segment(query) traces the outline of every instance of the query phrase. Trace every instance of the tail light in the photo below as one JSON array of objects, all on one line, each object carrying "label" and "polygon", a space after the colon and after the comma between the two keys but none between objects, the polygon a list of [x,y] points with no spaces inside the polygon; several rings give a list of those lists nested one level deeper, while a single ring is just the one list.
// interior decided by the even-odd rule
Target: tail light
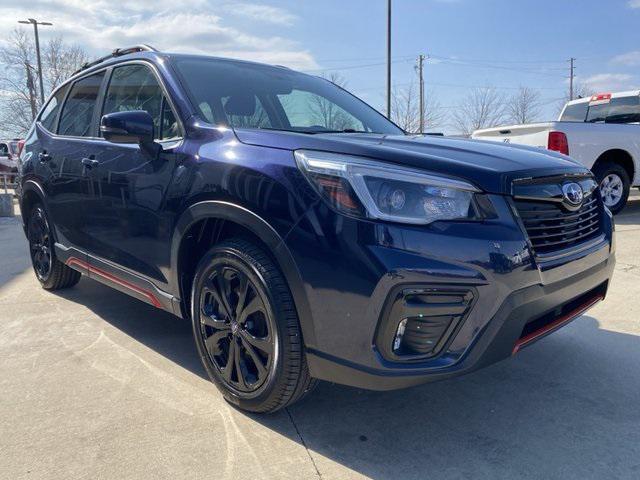
[{"label": "tail light", "polygon": [[553,131],[549,133],[548,140],[548,150],[556,151],[565,155],[569,155],[569,149],[568,142],[566,134],[562,132]]},{"label": "tail light", "polygon": [[20,156],[25,144],[25,140],[20,140],[19,142],[18,140],[18,145],[17,154],[18,158]]}]

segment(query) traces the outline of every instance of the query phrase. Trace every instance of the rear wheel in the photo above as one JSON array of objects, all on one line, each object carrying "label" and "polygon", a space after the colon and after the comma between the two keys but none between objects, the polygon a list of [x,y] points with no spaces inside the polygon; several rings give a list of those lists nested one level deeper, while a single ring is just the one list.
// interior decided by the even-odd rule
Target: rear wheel
[{"label": "rear wheel", "polygon": [[604,204],[615,214],[619,213],[625,206],[629,195],[630,187],[630,180],[627,171],[620,165],[616,163],[607,161],[599,164],[594,169],[594,173],[597,179]]},{"label": "rear wheel", "polygon": [[32,263],[36,276],[42,287],[48,290],[56,290],[70,287],[78,283],[81,277],[80,273],[68,267],[58,260],[55,255],[54,244],[50,226],[45,211],[41,205],[37,204],[30,211],[27,227],[27,233]]},{"label": "rear wheel", "polygon": [[195,342],[203,364],[209,376],[223,394],[226,400],[244,410],[255,412],[273,412],[298,400],[316,384],[310,376],[305,359],[300,326],[289,289],[282,275],[270,257],[258,245],[243,239],[232,239],[212,248],[199,263],[193,284],[192,297],[192,319]]}]

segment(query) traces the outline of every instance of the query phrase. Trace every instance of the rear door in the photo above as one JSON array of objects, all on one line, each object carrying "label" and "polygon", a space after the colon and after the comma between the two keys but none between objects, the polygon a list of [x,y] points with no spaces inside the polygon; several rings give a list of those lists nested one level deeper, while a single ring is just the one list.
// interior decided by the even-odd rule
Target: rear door
[{"label": "rear door", "polygon": [[[89,245],[85,224],[88,211],[86,204],[91,186],[85,159],[90,156],[97,133],[98,101],[105,76],[105,70],[75,81],[66,92],[62,89],[50,101],[36,126],[40,149],[37,163],[47,196],[49,209],[58,234],[58,241],[67,247],[77,247],[84,251]],[[52,134],[50,130],[55,128],[57,134]]]}]

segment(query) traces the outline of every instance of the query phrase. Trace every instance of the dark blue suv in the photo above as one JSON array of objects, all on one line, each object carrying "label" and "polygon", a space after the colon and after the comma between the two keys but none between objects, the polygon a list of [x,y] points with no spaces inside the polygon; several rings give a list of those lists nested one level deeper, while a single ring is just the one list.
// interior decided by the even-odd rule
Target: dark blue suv
[{"label": "dark blue suv", "polygon": [[208,374],[229,401],[248,411],[274,411],[300,399],[320,379],[376,390],[400,388],[465,373],[507,357],[580,315],[605,296],[614,264],[613,222],[590,172],[567,157],[549,151],[465,140],[409,135],[360,100],[326,80],[276,66],[200,56],[165,54],[143,46],[122,50],[88,65],[53,93],[28,134],[19,164],[21,208],[35,273],[45,289],[70,287],[85,275],[192,322],[197,351]]}]

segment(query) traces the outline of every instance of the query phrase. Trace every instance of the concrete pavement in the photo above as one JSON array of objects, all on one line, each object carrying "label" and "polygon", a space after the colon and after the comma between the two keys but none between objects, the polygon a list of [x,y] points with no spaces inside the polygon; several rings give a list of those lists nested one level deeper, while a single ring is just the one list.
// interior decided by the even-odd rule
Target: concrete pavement
[{"label": "concrete pavement", "polygon": [[96,478],[337,479],[360,478],[389,479],[525,478],[529,479],[640,478],[640,197],[636,196],[618,220],[618,263],[608,299],[583,317],[511,359],[465,377],[402,391],[375,393],[323,383],[305,402],[271,416],[245,415],[228,406],[205,377],[193,347],[189,324],[83,277],[76,288],[52,294],[39,288],[29,265],[27,247],[17,219],[0,219],[0,479],[67,479]]}]

